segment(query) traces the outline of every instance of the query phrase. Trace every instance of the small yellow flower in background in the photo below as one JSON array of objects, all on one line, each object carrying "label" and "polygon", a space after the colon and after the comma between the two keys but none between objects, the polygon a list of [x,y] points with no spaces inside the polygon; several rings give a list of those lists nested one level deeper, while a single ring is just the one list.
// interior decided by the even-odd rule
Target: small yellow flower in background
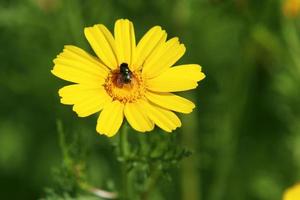
[{"label": "small yellow flower in background", "polygon": [[197,87],[197,82],[203,79],[205,76],[201,71],[201,67],[196,64],[191,64],[172,66],[185,54],[185,46],[179,42],[177,37],[167,40],[167,33],[159,26],[155,26],[148,31],[136,45],[134,29],[132,22],[126,19],[121,19],[116,21],[114,29],[114,37],[104,25],[100,24],[85,28],[84,32],[87,39],[97,56],[96,58],[78,47],[67,45],[64,49],[57,57],[54,61],[55,65],[51,72],[56,76],[60,78],[74,83],[59,90],[59,94],[61,98],[61,103],[69,105],[73,105],[73,110],[77,113],[79,117],[85,117],[101,111],[98,118],[96,130],[101,134],[104,134],[110,137],[115,135],[119,129],[123,121],[124,115],[130,125],[136,130],[140,132],[144,132],[153,130],[155,124],[165,131],[170,132],[181,126],[181,121],[173,111],[183,113],[190,113],[195,106],[191,101],[170,92],[176,92],[190,90]]},{"label": "small yellow flower in background", "polygon": [[300,200],[300,183],[286,190],[283,196],[283,200]]},{"label": "small yellow flower in background", "polygon": [[288,17],[293,18],[298,16],[300,11],[300,0],[284,0],[283,7],[283,12],[286,17]]}]

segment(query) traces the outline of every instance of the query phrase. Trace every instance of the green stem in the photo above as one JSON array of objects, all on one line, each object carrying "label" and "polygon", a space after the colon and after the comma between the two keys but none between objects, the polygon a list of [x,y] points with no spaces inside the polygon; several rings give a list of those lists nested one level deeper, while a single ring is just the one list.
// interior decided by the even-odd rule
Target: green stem
[{"label": "green stem", "polygon": [[[196,150],[197,154],[186,159],[182,161],[181,168],[181,188],[182,192],[181,195],[182,195],[181,199],[194,199],[201,200],[202,189],[201,184],[201,176],[199,168],[199,159],[197,155],[199,155],[199,142],[194,139],[198,136],[196,135],[198,126],[197,128],[198,121],[196,112],[194,112],[187,116],[185,117],[183,123],[185,123],[185,122],[190,125],[188,126],[183,126],[182,128],[182,132],[183,132],[181,141],[183,146],[188,146],[191,150]],[[191,99],[195,99],[191,94],[190,96]]]},{"label": "green stem", "polygon": [[128,149],[128,142],[127,140],[128,128],[127,124],[123,124],[121,130],[119,142],[120,156],[122,160],[121,161],[122,182],[122,196],[121,196],[123,200],[127,200],[128,198],[128,180],[127,167]]},{"label": "green stem", "polygon": [[146,189],[140,196],[142,197],[139,199],[144,200],[148,200],[149,198],[149,196],[155,187],[156,183],[157,185],[157,181],[158,181],[161,174],[161,171],[160,170],[156,168],[153,173],[148,179],[145,185],[146,185]]}]

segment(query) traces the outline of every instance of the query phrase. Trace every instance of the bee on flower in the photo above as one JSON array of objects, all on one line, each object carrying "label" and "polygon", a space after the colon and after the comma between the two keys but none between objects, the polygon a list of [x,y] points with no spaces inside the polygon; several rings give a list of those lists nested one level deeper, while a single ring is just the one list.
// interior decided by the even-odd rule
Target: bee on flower
[{"label": "bee on flower", "polygon": [[110,137],[117,133],[125,117],[132,128],[140,132],[145,132],[153,130],[155,125],[168,132],[170,132],[181,126],[181,121],[174,112],[186,113],[190,113],[195,106],[194,103],[184,98],[172,93],[189,90],[196,88],[198,84],[197,82],[205,78],[200,66],[196,64],[189,64],[173,66],[185,53],[185,46],[179,42],[177,37],[167,40],[167,34],[160,26],[156,26],[150,29],[141,39],[136,46],[136,41],[133,23],[126,19],[120,19],[115,22],[114,31],[114,37],[111,33],[104,25],[98,24],[84,29],[85,36],[97,56],[97,57],[91,55],[85,51],[75,46],[67,45],[54,61],[55,65],[51,72],[56,76],[60,78],[73,83],[60,89],[58,94],[61,98],[61,103],[68,105],[73,105],[73,110],[77,113],[79,117],[85,117],[100,112],[97,122],[96,131]]}]

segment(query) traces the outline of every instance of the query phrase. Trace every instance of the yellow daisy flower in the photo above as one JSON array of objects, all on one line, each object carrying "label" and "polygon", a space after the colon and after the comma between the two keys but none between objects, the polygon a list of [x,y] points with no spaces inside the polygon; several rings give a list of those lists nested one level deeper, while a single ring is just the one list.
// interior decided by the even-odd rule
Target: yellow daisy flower
[{"label": "yellow daisy flower", "polygon": [[297,17],[299,15],[300,9],[300,0],[285,0],[283,3],[283,8],[282,6],[283,12],[283,13],[286,17],[293,18]]},{"label": "yellow daisy flower", "polygon": [[115,135],[118,131],[125,117],[129,124],[136,130],[140,132],[144,132],[153,130],[155,124],[165,131],[170,132],[181,126],[181,121],[173,111],[183,113],[190,113],[195,106],[191,101],[171,93],[193,89],[197,87],[197,82],[203,79],[205,76],[201,71],[201,67],[196,64],[191,64],[172,66],[185,54],[185,46],[179,42],[177,37],[167,40],[167,34],[160,26],[156,26],[150,29],[141,39],[136,46],[134,27],[131,21],[124,19],[120,19],[115,22],[114,31],[114,37],[104,25],[98,24],[84,29],[85,36],[98,57],[94,57],[78,47],[67,45],[64,49],[57,57],[54,61],[55,65],[51,72],[56,76],[62,79],[75,83],[64,87],[59,90],[59,94],[61,98],[61,103],[69,105],[73,105],[73,110],[77,113],[79,117],[85,117],[101,111],[97,123],[96,129],[100,134],[104,134],[110,137]]},{"label": "yellow daisy flower", "polygon": [[299,200],[300,198],[300,184],[298,184],[286,190],[283,196],[283,200]]}]

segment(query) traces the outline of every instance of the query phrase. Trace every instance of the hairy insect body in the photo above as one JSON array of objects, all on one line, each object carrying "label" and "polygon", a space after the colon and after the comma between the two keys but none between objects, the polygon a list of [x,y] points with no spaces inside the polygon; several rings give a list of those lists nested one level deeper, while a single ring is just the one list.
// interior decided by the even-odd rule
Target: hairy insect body
[{"label": "hairy insect body", "polygon": [[127,63],[122,63],[120,66],[120,70],[118,75],[117,76],[117,84],[119,87],[123,87],[124,84],[128,84],[131,83],[132,77],[132,73],[129,68]]}]

